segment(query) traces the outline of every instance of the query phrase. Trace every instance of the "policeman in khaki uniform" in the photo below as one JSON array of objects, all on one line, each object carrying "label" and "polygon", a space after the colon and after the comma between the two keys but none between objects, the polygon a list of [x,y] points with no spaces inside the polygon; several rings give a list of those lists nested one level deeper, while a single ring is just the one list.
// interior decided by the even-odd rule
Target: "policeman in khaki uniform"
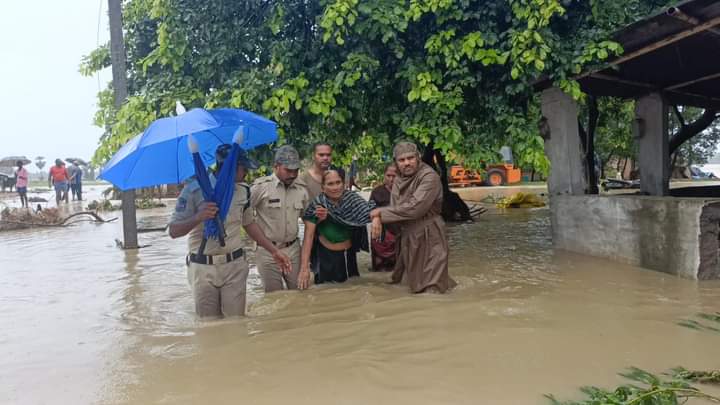
[{"label": "policeman in khaki uniform", "polygon": [[[249,268],[243,248],[242,226],[252,222],[252,212],[249,208],[249,186],[243,183],[247,169],[256,169],[258,164],[249,159],[242,150],[238,158],[235,189],[229,211],[224,223],[226,236],[224,248],[217,240],[208,239],[203,252],[198,252],[203,239],[204,220],[215,217],[219,209],[214,202],[205,202],[198,181],[194,180],[185,186],[177,200],[175,211],[169,224],[169,233],[172,238],[180,237],[188,234],[188,255],[186,259],[188,267],[188,278],[194,297],[196,313],[201,317],[240,316],[245,315],[246,297],[246,284]],[[217,165],[217,173],[230,152],[231,146],[226,144],[218,147],[216,151]],[[211,175],[211,181],[214,185],[215,178]]]},{"label": "policeman in khaki uniform", "polygon": [[[266,293],[283,289],[283,280],[288,289],[297,289],[300,266],[300,242],[298,238],[298,221],[309,201],[305,184],[297,178],[300,165],[300,159],[297,150],[289,145],[284,145],[276,151],[274,162],[274,174],[256,180],[251,189],[251,206],[254,212],[254,225],[245,228],[250,236],[262,246],[269,246],[269,248],[259,247],[256,253],[256,260]],[[270,243],[263,243],[265,237]]]}]

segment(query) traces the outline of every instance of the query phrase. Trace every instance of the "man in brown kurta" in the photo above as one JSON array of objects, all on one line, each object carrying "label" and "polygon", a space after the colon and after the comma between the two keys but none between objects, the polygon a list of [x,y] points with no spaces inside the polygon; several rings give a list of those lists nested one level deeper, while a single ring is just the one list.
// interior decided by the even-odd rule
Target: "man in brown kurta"
[{"label": "man in brown kurta", "polygon": [[395,181],[391,195],[391,205],[372,210],[374,238],[383,223],[397,223],[401,228],[398,248],[399,252],[393,275],[393,282],[400,282],[404,274],[412,293],[433,292],[444,293],[456,284],[448,275],[448,244],[445,232],[445,224],[441,216],[442,198],[442,187],[439,175],[430,167],[421,161],[416,145],[406,142],[401,142],[396,145],[393,151],[394,159],[399,171],[399,176]]}]

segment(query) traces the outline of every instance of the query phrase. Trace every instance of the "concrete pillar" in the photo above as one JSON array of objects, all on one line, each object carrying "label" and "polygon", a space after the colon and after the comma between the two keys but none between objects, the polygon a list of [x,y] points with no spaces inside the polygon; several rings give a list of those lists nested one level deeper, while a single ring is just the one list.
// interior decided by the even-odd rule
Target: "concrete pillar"
[{"label": "concrete pillar", "polygon": [[667,107],[661,95],[657,93],[652,93],[637,100],[635,111],[636,118],[634,127],[635,137],[639,147],[638,162],[640,173],[641,192],[648,195],[663,196],[668,194],[669,168],[669,154],[668,121]]},{"label": "concrete pillar", "polygon": [[578,128],[578,110],[576,102],[568,95],[563,92],[558,88],[554,87],[542,92],[542,113],[549,127],[549,139],[545,139],[545,152],[550,161],[551,165],[548,181],[548,191],[550,196],[561,194],[579,195],[586,194],[587,184],[584,172],[585,168]]}]

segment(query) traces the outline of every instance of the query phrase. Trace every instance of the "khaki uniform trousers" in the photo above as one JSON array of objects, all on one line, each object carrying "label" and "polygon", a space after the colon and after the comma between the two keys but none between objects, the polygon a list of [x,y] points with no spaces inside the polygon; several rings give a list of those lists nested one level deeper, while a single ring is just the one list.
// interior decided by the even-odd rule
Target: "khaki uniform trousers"
[{"label": "khaki uniform trousers", "polygon": [[201,317],[245,316],[246,298],[246,283],[249,271],[248,263],[243,256],[229,263],[208,265],[190,262],[188,266],[188,278],[194,298],[196,314]]},{"label": "khaki uniform trousers", "polygon": [[258,247],[256,253],[256,259],[258,270],[263,282],[264,288],[266,293],[284,289],[283,281],[288,289],[297,289],[298,285],[297,281],[300,270],[300,257],[301,245],[298,239],[293,244],[280,250],[287,254],[291,261],[292,265],[292,272],[289,274],[283,274],[270,253],[262,247]]}]

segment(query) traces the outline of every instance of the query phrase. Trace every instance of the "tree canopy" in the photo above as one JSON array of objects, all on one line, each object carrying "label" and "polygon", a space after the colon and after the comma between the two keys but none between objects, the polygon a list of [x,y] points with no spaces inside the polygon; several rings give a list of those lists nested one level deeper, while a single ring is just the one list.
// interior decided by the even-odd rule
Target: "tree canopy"
[{"label": "tree canopy", "polygon": [[[607,39],[612,31],[672,2],[645,0],[264,0],[127,0],[124,5],[124,27],[128,58],[129,98],[118,112],[113,108],[111,86],[101,93],[95,123],[106,129],[93,160],[99,164],[107,160],[115,150],[155,119],[172,113],[177,99],[189,107],[237,107],[263,114],[278,122],[283,141],[304,148],[320,139],[334,144],[341,164],[347,164],[354,155],[362,166],[374,165],[389,153],[393,141],[404,137],[441,150],[448,158],[474,167],[497,159],[496,152],[504,143],[512,146],[519,165],[545,172],[549,169],[538,130],[539,104],[531,89],[534,79],[544,75],[582,102],[584,96],[571,76],[622,51],[619,45]],[[109,65],[109,48],[103,45],[82,59],[81,73],[89,75]],[[617,122],[601,123],[597,133],[612,132]]]}]

